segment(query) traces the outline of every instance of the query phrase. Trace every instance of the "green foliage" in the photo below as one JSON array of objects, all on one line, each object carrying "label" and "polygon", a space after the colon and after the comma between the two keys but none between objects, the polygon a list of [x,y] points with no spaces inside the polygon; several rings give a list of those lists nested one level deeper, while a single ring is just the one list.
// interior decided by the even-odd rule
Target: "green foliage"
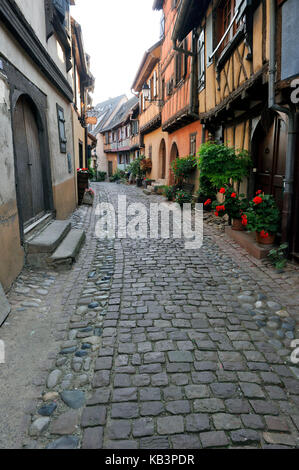
[{"label": "green foliage", "polygon": [[250,168],[252,164],[251,158],[246,150],[238,150],[228,147],[223,144],[218,144],[211,142],[203,144],[200,148],[199,153],[198,163],[201,174],[207,178],[214,186],[219,187],[227,185],[231,182],[241,182],[244,177],[248,176]]},{"label": "green foliage", "polygon": [[249,203],[249,207],[245,213],[245,215],[247,218],[247,230],[260,232],[264,231],[268,233],[275,234],[279,228],[280,222],[280,213],[275,201],[274,197],[271,195],[267,195],[259,194]]},{"label": "green foliage", "polygon": [[106,179],[107,174],[106,172],[98,171],[97,174],[97,181],[100,182],[105,181]]},{"label": "green foliage", "polygon": [[182,181],[190,176],[194,171],[196,169],[197,163],[196,157],[192,155],[191,155],[184,158],[176,158],[171,164],[172,170],[177,181]]},{"label": "green foliage", "polygon": [[136,178],[143,178],[146,172],[146,171],[141,168],[141,162],[147,158],[143,155],[141,155],[134,160],[133,160],[127,168],[127,171],[130,171],[132,175]]},{"label": "green foliage", "polygon": [[114,176],[110,177],[110,182],[115,182],[120,180],[124,178],[125,176],[125,172],[123,170],[119,170],[119,169],[112,175]]},{"label": "green foliage", "polygon": [[204,202],[208,199],[215,199],[216,195],[216,188],[210,181],[207,177],[201,174],[199,182],[200,185],[197,194],[200,201],[198,202]]},{"label": "green foliage", "polygon": [[176,187],[174,186],[164,186],[163,191],[163,193],[168,200],[171,201],[174,199],[176,192]]},{"label": "green foliage", "polygon": [[271,262],[275,267],[278,270],[283,270],[287,263],[286,252],[288,248],[288,243],[283,243],[285,244],[281,244],[278,248],[273,249],[269,252],[268,256]]},{"label": "green foliage", "polygon": [[183,190],[178,190],[175,195],[175,202],[181,205],[182,205],[185,203],[191,203],[193,199],[193,198],[192,194]]},{"label": "green foliage", "polygon": [[238,195],[235,190],[231,187],[226,187],[225,196],[225,203],[224,201],[225,208],[225,212],[230,218],[231,219],[241,219],[244,212],[248,207],[248,200],[246,199],[244,194],[242,194]]}]

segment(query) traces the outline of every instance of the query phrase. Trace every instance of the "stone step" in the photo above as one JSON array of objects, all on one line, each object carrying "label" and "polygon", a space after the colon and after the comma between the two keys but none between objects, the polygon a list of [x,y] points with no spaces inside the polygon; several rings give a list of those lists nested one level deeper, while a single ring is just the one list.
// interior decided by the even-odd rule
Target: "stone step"
[{"label": "stone step", "polygon": [[49,258],[49,264],[55,267],[59,267],[61,266],[68,267],[72,265],[75,261],[85,240],[86,235],[83,230],[72,229],[64,239],[55,251]]},{"label": "stone step", "polygon": [[43,231],[29,240],[25,244],[25,250],[28,255],[41,253],[46,254],[52,254],[67,235],[71,229],[71,223],[68,221],[63,221],[55,220],[48,225]]},{"label": "stone step", "polygon": [[[11,307],[5,295],[5,293],[1,284],[0,282],[0,328],[8,316],[11,310]],[[1,351],[1,344],[0,346],[0,353]],[[0,359],[1,361],[1,356]]]}]

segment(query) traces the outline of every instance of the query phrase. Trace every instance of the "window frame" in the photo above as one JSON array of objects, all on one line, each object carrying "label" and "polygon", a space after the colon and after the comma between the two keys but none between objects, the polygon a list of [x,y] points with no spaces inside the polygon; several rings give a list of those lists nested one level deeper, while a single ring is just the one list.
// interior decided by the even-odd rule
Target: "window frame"
[{"label": "window frame", "polygon": [[[56,104],[57,110],[58,130],[59,139],[60,147],[60,153],[66,154],[67,152],[67,141],[66,132],[64,110],[58,103]],[[63,136],[62,134],[63,131]]]},{"label": "window frame", "polygon": [[202,29],[197,42],[197,49],[198,71],[198,87],[199,91],[200,91],[205,88],[206,76],[206,71],[205,50],[205,29]]}]

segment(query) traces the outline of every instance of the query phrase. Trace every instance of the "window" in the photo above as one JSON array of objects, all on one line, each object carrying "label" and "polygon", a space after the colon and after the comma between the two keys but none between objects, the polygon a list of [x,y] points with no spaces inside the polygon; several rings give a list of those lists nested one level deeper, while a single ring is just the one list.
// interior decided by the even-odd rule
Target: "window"
[{"label": "window", "polygon": [[204,88],[205,84],[205,35],[204,30],[203,30],[200,35],[198,42],[198,88],[200,89]]},{"label": "window", "polygon": [[157,91],[157,73],[158,72],[154,71],[153,78],[153,94],[154,98],[156,98],[158,94]]},{"label": "window", "polygon": [[57,107],[58,127],[59,134],[60,148],[60,152],[62,153],[66,153],[67,149],[66,147],[67,141],[66,137],[65,126],[64,111],[57,103]]},{"label": "window", "polygon": [[105,143],[106,145],[109,144],[109,134],[107,131],[105,134]]},{"label": "window", "polygon": [[[181,52],[177,52],[175,62],[175,69],[176,85],[177,85],[186,77],[188,64],[188,55]],[[188,50],[188,42],[186,38],[182,44],[180,44],[180,48],[185,49],[183,50]]]},{"label": "window", "polygon": [[195,157],[196,153],[196,138],[197,134],[195,133],[191,134],[190,135],[190,155],[194,155]]},{"label": "window", "polygon": [[[235,8],[235,0],[224,0],[220,5],[217,15],[218,31],[218,43],[220,42],[225,33],[228,29],[234,16]],[[225,47],[230,41],[233,37],[236,30],[237,25],[235,23],[226,36],[220,48],[221,53]]]},{"label": "window", "polygon": [[160,39],[164,39],[165,35],[165,17],[163,12],[162,15],[160,25]]}]

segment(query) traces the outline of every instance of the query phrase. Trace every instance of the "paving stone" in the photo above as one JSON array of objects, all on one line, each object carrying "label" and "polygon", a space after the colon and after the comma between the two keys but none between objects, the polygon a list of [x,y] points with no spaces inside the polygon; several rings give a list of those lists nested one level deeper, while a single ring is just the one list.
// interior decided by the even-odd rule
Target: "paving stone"
[{"label": "paving stone", "polygon": [[189,399],[202,398],[206,398],[210,396],[210,392],[208,386],[206,385],[189,385],[185,387],[185,393],[187,398]]},{"label": "paving stone", "polygon": [[133,421],[133,429],[132,433],[133,437],[139,437],[152,436],[154,433],[154,420],[151,418],[143,418]]},{"label": "paving stone", "polygon": [[270,444],[282,444],[288,446],[294,446],[296,445],[296,441],[293,436],[286,434],[281,433],[277,433],[263,432],[263,437],[266,442]]},{"label": "paving stone", "polygon": [[100,358],[96,360],[95,367],[95,371],[102,370],[111,370],[112,364],[112,357],[100,357]]},{"label": "paving stone", "polygon": [[139,413],[138,410],[138,404],[136,403],[114,403],[116,404],[112,404],[111,411],[111,417],[114,418],[122,418],[126,419],[137,418]]},{"label": "paving stone", "polygon": [[218,430],[230,430],[239,429],[241,426],[241,422],[240,418],[234,415],[231,415],[227,413],[217,413],[219,414],[214,414],[212,417],[214,425],[217,431]]},{"label": "paving stone", "polygon": [[222,447],[226,447],[229,443],[229,442],[224,432],[222,431],[209,431],[211,432],[206,432],[200,433],[200,438],[202,445],[203,448]]},{"label": "paving stone", "polygon": [[118,402],[122,402],[137,401],[137,389],[135,388],[118,388],[120,389],[115,389],[113,392],[113,400],[111,401]]},{"label": "paving stone", "polygon": [[31,436],[35,436],[37,437],[43,433],[48,427],[50,422],[50,418],[48,417],[42,417],[44,418],[39,418],[35,420],[32,424],[30,428],[29,433]]},{"label": "paving stone", "polygon": [[108,426],[107,429],[107,435],[109,439],[125,439],[129,438],[131,431],[131,425],[130,421],[122,420],[112,420]]},{"label": "paving stone", "polygon": [[169,449],[170,447],[169,443],[168,438],[164,437],[152,436],[154,437],[148,437],[141,439],[140,440],[140,448],[143,449]]},{"label": "paving stone", "polygon": [[75,436],[64,436],[60,438],[51,442],[51,443],[47,445],[46,449],[59,450],[66,450],[77,449],[79,444],[79,438]]},{"label": "paving stone", "polygon": [[170,362],[174,362],[183,363],[193,362],[193,359],[192,355],[189,351],[170,351],[172,352],[168,352],[168,358]]},{"label": "paving stone", "polygon": [[172,443],[173,449],[198,449],[201,447],[199,437],[195,435],[188,435],[182,434],[180,435],[176,435],[171,437],[170,439]]},{"label": "paving stone", "polygon": [[265,425],[262,419],[259,415],[255,415],[249,414],[248,415],[244,414],[246,415],[241,415],[242,420],[244,425],[246,428],[259,429],[261,430],[265,428]]},{"label": "paving stone", "polygon": [[87,401],[87,405],[90,406],[100,404],[104,404],[108,403],[111,395],[111,391],[108,389],[100,388],[95,390],[91,398]]},{"label": "paving stone", "polygon": [[51,422],[50,429],[51,434],[64,435],[68,435],[72,434],[76,432],[79,421],[79,416],[77,411],[75,411],[71,410],[71,411],[66,412],[59,416],[56,420]]},{"label": "paving stone", "polygon": [[190,413],[191,410],[189,401],[185,400],[179,400],[175,401],[175,400],[166,404],[166,410],[172,414],[185,414]]},{"label": "paving stone", "polygon": [[75,409],[79,409],[80,408],[84,405],[85,401],[85,395],[83,391],[77,390],[72,391],[70,390],[64,390],[60,395],[65,404],[71,408]]},{"label": "paving stone", "polygon": [[93,427],[97,426],[104,425],[106,421],[106,408],[103,406],[90,406],[86,408],[83,411],[81,419],[81,426],[84,428]]},{"label": "paving stone", "polygon": [[267,428],[269,431],[288,432],[289,432],[289,426],[285,419],[272,416],[265,416],[265,420]]},{"label": "paving stone", "polygon": [[210,430],[210,424],[208,415],[202,414],[189,414],[186,418],[186,431],[189,432],[198,432]]},{"label": "paving stone", "polygon": [[143,388],[139,389],[139,396],[141,401],[160,401],[161,399],[161,390],[158,388],[146,387],[148,388]]},{"label": "paving stone", "polygon": [[229,398],[235,396],[237,392],[237,388],[236,384],[230,383],[212,383],[210,385],[212,392],[216,397],[223,398]]},{"label": "paving stone", "polygon": [[231,439],[234,444],[242,444],[259,443],[261,439],[260,433],[252,429],[238,429],[240,430],[232,431],[230,434]]},{"label": "paving stone", "polygon": [[265,394],[259,385],[252,383],[247,383],[241,382],[240,385],[240,387],[243,393],[246,398],[264,398],[265,396]]},{"label": "paving stone", "polygon": [[217,398],[209,398],[207,399],[198,399],[194,401],[194,410],[195,412],[210,413],[214,413],[222,411],[224,411],[225,408],[224,403],[221,399]]},{"label": "paving stone", "polygon": [[[164,410],[164,406],[162,403],[157,401],[158,402],[145,402],[141,403],[140,408],[140,415],[143,416],[157,416],[161,414],[166,410]],[[133,416],[136,417],[138,416]]]},{"label": "paving stone", "polygon": [[164,435],[168,435],[180,433],[184,432],[184,421],[182,416],[171,416],[167,417],[157,418],[157,430],[158,434]]},{"label": "paving stone", "polygon": [[106,371],[101,371],[97,372],[94,374],[93,385],[94,388],[105,387],[109,385],[110,381],[110,372],[105,370]]}]

